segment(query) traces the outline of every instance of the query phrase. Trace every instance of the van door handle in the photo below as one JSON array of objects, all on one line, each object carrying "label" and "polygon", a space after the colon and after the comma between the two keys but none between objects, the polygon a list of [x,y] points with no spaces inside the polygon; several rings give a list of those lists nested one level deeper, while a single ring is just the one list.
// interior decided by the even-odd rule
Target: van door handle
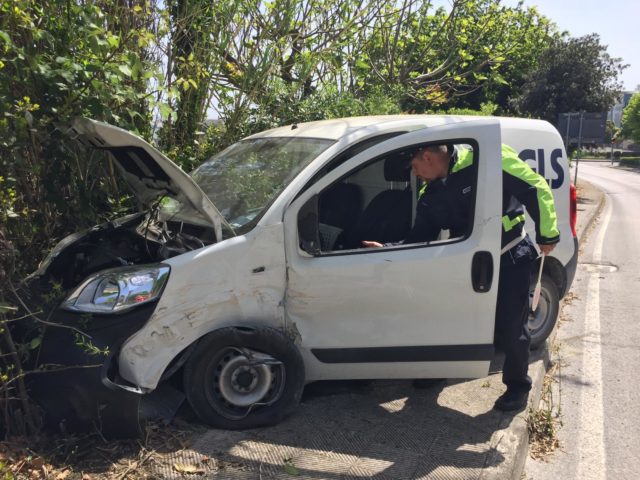
[{"label": "van door handle", "polygon": [[493,277],[493,261],[491,253],[487,251],[479,251],[474,254],[472,262],[471,274],[473,287],[474,291],[481,293],[490,291]]}]

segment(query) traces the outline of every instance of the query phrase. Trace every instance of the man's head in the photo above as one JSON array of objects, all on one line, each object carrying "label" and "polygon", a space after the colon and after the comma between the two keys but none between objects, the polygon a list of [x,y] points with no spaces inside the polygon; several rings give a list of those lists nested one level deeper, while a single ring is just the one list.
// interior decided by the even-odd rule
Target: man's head
[{"label": "man's head", "polygon": [[448,151],[446,145],[431,145],[417,151],[412,158],[411,163],[412,170],[415,175],[423,180],[428,181],[446,177],[448,172],[449,166],[450,156]]}]

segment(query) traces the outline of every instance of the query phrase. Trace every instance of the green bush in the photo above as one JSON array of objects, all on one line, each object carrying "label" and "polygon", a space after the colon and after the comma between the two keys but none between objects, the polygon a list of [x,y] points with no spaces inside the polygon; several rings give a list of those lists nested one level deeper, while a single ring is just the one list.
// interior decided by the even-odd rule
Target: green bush
[{"label": "green bush", "polygon": [[402,113],[398,98],[392,93],[387,93],[376,87],[366,94],[360,97],[348,92],[340,92],[334,87],[327,87],[306,97],[298,102],[292,102],[287,99],[288,94],[284,86],[281,91],[276,91],[261,104],[250,109],[244,116],[244,120],[228,127],[222,124],[209,126],[200,141],[197,149],[177,149],[168,154],[176,153],[174,159],[184,165],[194,166],[205,160],[211,155],[221,150],[237,140],[258,132],[277,127],[292,124],[335,118],[371,115],[386,115]]},{"label": "green bush", "polygon": [[[36,336],[27,344],[19,344],[12,337],[8,326],[20,321],[18,309],[22,302],[15,292],[19,281],[34,269],[47,251],[64,235],[97,223],[103,219],[126,212],[132,205],[116,179],[113,165],[103,155],[84,151],[68,140],[64,133],[74,116],[86,116],[118,125],[149,137],[151,118],[147,89],[155,68],[145,47],[145,40],[150,34],[151,20],[143,7],[130,8],[111,2],[99,2],[69,2],[65,0],[0,0],[0,212],[0,412],[0,434],[29,434],[37,431],[38,421],[28,402],[24,381],[23,360],[31,354],[37,355],[40,337]],[[27,317],[41,325],[36,314]]]},{"label": "green bush", "polygon": [[620,165],[623,166],[627,166],[635,168],[640,168],[640,156],[632,157],[625,157],[627,156],[620,158]]}]

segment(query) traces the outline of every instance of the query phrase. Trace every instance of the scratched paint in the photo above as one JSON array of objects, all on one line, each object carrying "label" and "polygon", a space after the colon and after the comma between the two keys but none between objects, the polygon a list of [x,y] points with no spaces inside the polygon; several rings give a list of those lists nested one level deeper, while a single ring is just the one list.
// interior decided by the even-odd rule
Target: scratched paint
[{"label": "scratched paint", "polygon": [[[237,237],[202,250],[191,252],[167,260],[172,269],[169,280],[154,314],[147,324],[124,343],[119,357],[120,373],[125,379],[141,387],[149,389],[155,388],[164,370],[177,355],[194,342],[211,331],[230,325],[259,324],[283,328],[284,309],[282,300],[284,295],[285,279],[282,224],[266,228],[257,228],[245,237]],[[252,275],[253,268],[264,266],[264,272]]]}]

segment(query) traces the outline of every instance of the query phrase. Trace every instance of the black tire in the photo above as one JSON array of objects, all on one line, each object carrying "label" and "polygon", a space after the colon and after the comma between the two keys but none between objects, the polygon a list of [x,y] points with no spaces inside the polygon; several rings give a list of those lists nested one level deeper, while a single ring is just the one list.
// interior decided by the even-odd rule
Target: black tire
[{"label": "black tire", "polygon": [[214,427],[234,430],[268,426],[278,423],[291,413],[299,403],[304,386],[305,376],[303,359],[294,343],[281,331],[267,327],[245,328],[226,327],[209,334],[201,339],[185,366],[184,377],[185,394],[192,408],[202,421]]},{"label": "black tire", "polygon": [[[559,292],[557,286],[550,276],[543,272],[541,280],[541,292],[538,306],[535,312],[530,312],[528,322],[531,338],[530,349],[537,349],[543,345],[555,326],[557,320],[559,309]],[[531,301],[537,278],[532,278],[530,293],[530,301]]]}]

